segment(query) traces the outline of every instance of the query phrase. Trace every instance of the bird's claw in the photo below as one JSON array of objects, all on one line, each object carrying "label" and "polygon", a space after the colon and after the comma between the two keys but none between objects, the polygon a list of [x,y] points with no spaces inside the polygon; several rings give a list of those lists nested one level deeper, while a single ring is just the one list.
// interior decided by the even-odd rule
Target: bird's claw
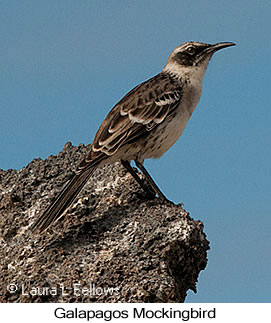
[{"label": "bird's claw", "polygon": [[171,206],[175,205],[175,203],[169,200],[165,197],[159,197],[159,200],[161,204],[165,204]]}]

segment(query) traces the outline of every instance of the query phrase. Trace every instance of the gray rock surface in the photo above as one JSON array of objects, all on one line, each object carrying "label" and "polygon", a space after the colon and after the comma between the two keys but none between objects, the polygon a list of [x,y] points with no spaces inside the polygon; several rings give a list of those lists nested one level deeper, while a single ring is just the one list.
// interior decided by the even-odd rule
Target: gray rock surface
[{"label": "gray rock surface", "polygon": [[30,229],[31,225],[57,194],[89,147],[82,145],[75,147],[68,142],[58,156],[50,156],[47,160],[35,159],[27,166],[19,171],[14,170],[0,171],[0,302],[183,302],[189,289],[195,290],[199,272],[206,267],[209,244],[203,231],[203,224],[199,221],[194,221],[180,205],[163,205],[157,200],[146,200],[144,193],[133,179],[119,163],[98,169],[89,181],[73,205],[59,221],[43,234],[33,234]]}]

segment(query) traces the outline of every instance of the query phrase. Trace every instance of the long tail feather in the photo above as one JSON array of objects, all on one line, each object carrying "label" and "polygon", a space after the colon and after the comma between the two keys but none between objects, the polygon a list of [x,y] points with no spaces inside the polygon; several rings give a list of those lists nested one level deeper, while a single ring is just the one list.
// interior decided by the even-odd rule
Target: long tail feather
[{"label": "long tail feather", "polygon": [[80,174],[74,174],[70,180],[64,187],[56,199],[45,211],[33,225],[32,230],[42,232],[46,230],[49,226],[55,222],[61,217],[63,213],[72,203],[83,187],[86,183],[97,167],[86,169],[86,170]]}]

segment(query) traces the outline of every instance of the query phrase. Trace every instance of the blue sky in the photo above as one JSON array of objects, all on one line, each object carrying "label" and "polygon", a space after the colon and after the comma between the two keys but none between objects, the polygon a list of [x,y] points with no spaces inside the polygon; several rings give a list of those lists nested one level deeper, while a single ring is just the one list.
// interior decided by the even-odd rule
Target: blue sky
[{"label": "blue sky", "polygon": [[171,51],[182,42],[192,40],[208,42],[233,41],[238,45],[215,54],[208,68],[204,81],[202,98],[181,138],[170,151],[159,160],[148,160],[145,165],[168,198],[178,202],[182,202],[193,218],[203,220],[210,244],[208,268],[200,274],[197,294],[189,293],[187,302],[270,302],[271,276],[271,265],[270,249],[271,241],[271,188],[270,145],[271,135],[270,82],[271,62],[270,22],[271,10],[270,1],[184,1],[180,0],[152,1],[45,0],[26,0],[22,1],[2,0],[0,6],[0,39],[1,45],[0,72],[0,169],[20,169],[37,157],[46,158],[51,154],[57,154],[68,140],[75,145],[90,143],[106,114],[119,99],[134,86],[159,72],[164,66]]}]

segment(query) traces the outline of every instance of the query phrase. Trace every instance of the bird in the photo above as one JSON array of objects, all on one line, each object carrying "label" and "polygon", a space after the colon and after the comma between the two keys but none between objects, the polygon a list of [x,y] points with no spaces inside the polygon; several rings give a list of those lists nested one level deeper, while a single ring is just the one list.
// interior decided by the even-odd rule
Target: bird
[{"label": "bird", "polygon": [[[138,85],[125,95],[110,111],[100,126],[95,136],[89,151],[79,163],[71,178],[55,199],[33,225],[33,230],[41,233],[46,230],[61,217],[70,206],[96,169],[108,164],[112,164],[119,161],[134,178],[145,192],[149,198],[158,198],[161,202],[172,203],[161,191],[143,165],[145,159],[154,158],[159,158],[172,147],[182,134],[186,125],[199,101],[201,96],[203,78],[209,62],[214,53],[225,48],[236,45],[232,42],[221,42],[213,44],[193,41],[189,41],[175,48],[171,53],[165,66],[160,73]],[[134,161],[136,166],[144,174],[148,187],[131,165],[131,161]]]}]

